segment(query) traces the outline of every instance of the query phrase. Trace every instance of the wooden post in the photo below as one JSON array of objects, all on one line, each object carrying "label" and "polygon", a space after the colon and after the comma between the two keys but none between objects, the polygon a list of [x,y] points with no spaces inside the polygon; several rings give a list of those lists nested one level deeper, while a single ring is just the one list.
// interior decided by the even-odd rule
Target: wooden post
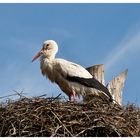
[{"label": "wooden post", "polygon": [[112,78],[114,79],[110,81],[107,85],[108,90],[109,90],[112,95],[114,100],[120,104],[122,107],[122,93],[126,77],[127,73],[128,73],[128,69],[125,70],[125,71],[121,73],[118,77]]},{"label": "wooden post", "polygon": [[98,64],[100,65],[96,65],[86,68],[92,76],[98,80],[98,81],[104,85],[105,85],[104,74],[104,65],[102,64]]}]

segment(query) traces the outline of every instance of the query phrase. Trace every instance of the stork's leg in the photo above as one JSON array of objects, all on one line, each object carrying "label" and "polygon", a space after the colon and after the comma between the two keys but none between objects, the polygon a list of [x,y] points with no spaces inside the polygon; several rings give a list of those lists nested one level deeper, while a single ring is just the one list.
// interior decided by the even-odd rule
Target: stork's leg
[{"label": "stork's leg", "polygon": [[74,89],[73,92],[72,91],[74,99],[74,103],[76,103],[76,95]]}]

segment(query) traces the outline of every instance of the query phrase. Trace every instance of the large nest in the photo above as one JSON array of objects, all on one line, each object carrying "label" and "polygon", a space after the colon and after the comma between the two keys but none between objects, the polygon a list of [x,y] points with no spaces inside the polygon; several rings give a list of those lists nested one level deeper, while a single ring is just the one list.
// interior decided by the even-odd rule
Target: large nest
[{"label": "large nest", "polygon": [[33,98],[22,98],[16,101],[11,102],[5,102],[8,104],[1,103],[0,112],[0,136],[39,136],[39,137],[43,136],[50,137],[50,136],[55,137],[57,136],[62,137],[72,137],[74,136],[79,137],[83,137],[88,136],[93,137],[98,136],[103,137],[132,136],[140,136],[140,109],[134,105],[130,104],[122,108],[117,105],[112,104],[108,104],[101,100],[97,98],[95,98],[89,102],[85,103],[80,102],[75,104],[67,101],[63,100],[59,97],[54,98],[54,97],[49,98],[41,97],[37,97]]}]

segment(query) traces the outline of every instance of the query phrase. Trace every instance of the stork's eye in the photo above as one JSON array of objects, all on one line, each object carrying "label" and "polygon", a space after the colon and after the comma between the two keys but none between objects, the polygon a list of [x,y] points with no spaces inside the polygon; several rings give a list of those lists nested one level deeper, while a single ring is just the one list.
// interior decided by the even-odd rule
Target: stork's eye
[{"label": "stork's eye", "polygon": [[45,45],[48,46],[49,46],[49,44]]}]

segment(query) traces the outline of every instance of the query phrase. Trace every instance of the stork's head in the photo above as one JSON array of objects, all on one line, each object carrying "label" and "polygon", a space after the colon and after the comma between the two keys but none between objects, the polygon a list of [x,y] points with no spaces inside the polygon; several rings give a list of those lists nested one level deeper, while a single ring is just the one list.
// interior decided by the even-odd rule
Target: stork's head
[{"label": "stork's head", "polygon": [[53,40],[48,40],[43,43],[43,47],[42,48],[32,60],[32,63],[34,61],[41,56],[44,55],[44,57],[48,58],[49,59],[54,59],[56,54],[58,51],[58,47],[57,43]]}]

